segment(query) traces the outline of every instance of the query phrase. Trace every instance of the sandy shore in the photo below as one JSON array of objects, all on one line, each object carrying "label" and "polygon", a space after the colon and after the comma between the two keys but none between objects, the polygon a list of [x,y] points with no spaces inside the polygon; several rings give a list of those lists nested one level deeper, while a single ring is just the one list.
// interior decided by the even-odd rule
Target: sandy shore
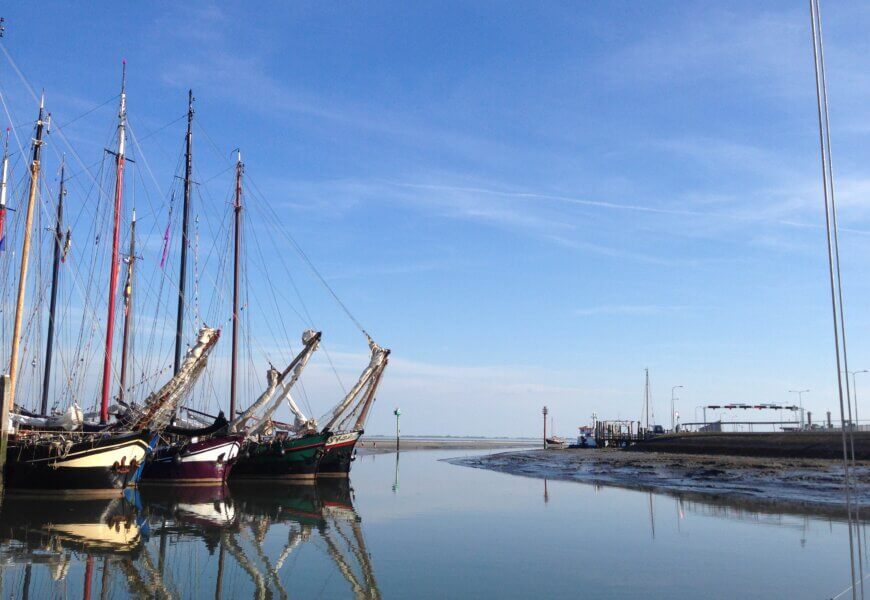
[{"label": "sandy shore", "polygon": [[[529,450],[498,453],[484,456],[448,459],[451,463],[530,477],[569,480],[685,495],[700,499],[707,497],[712,501],[732,500],[753,503],[754,508],[828,514],[837,516],[844,515],[843,463],[835,460],[766,458],[639,452],[604,449],[580,449],[576,450]],[[858,462],[853,472],[856,499],[863,509],[862,518],[870,517],[870,461]]]},{"label": "sandy shore", "polygon": [[[530,448],[539,446],[540,442],[525,440],[493,439],[459,439],[441,438],[423,439],[409,438],[400,440],[400,451],[425,450],[475,450],[498,449]],[[361,454],[395,453],[396,447],[395,439],[387,438],[371,438],[363,437],[357,445],[357,451]]]}]

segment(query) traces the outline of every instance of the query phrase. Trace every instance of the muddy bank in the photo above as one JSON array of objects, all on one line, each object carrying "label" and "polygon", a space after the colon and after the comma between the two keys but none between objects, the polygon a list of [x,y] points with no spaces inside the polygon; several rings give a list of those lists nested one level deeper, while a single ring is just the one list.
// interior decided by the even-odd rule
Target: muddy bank
[{"label": "muddy bank", "polygon": [[[409,438],[400,440],[400,451],[431,450],[473,450],[529,448],[541,446],[539,441],[521,440],[493,439],[457,439],[445,438],[419,439]],[[361,454],[369,454],[392,453],[396,452],[396,443],[394,438],[367,438],[363,437],[357,445],[357,451]]]},{"label": "muddy bank", "polygon": [[[837,516],[845,515],[842,462],[830,460],[744,457],[621,451],[608,449],[584,450],[532,450],[505,452],[482,456],[447,459],[453,464],[539,478],[567,480],[686,495],[699,499],[734,501],[753,504],[757,508],[773,511],[822,513]],[[855,498],[862,508],[862,520],[870,516],[870,461],[860,461],[854,470]]]},{"label": "muddy bank", "polygon": [[[843,456],[842,432],[833,430],[814,430],[812,431],[778,432],[698,432],[661,435],[635,444],[632,448],[639,451],[666,452],[688,454],[707,454],[787,458],[807,458],[835,460]],[[870,460],[870,431],[854,431],[852,441],[856,460]]]}]

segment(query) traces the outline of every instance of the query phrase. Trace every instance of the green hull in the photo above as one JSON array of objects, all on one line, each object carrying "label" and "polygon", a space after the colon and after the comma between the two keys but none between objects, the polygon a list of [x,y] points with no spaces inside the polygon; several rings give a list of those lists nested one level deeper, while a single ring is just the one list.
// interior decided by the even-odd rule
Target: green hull
[{"label": "green hull", "polygon": [[317,433],[287,440],[282,443],[272,442],[267,443],[249,442],[243,448],[230,475],[230,480],[245,479],[314,479],[320,459],[323,453],[328,434]]}]

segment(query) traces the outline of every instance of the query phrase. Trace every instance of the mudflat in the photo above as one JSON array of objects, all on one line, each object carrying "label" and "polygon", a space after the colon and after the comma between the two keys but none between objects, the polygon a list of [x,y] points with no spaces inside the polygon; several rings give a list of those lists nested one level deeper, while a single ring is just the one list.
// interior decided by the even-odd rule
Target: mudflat
[{"label": "mudflat", "polygon": [[[454,464],[531,477],[574,481],[705,497],[755,502],[757,508],[767,505],[771,508],[827,513],[833,515],[845,514],[844,473],[843,460],[757,457],[641,452],[612,449],[524,450],[446,460]],[[850,471],[853,483],[852,500],[870,518],[870,461],[858,461]]]}]

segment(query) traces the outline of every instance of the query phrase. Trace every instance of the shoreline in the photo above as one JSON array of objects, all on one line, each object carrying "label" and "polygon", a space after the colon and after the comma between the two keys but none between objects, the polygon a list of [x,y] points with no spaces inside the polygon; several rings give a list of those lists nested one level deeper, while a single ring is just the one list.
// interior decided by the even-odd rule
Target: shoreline
[{"label": "shoreline", "polygon": [[[738,505],[765,512],[792,512],[846,518],[842,481],[843,461],[816,459],[756,457],[640,452],[611,449],[544,450],[506,451],[483,456],[443,459],[451,464],[534,478],[571,481],[646,491],[661,492],[704,502]],[[858,461],[853,470],[853,499],[865,513],[861,520],[870,519],[870,461]]]},{"label": "shoreline", "polygon": [[[529,440],[491,439],[469,439],[461,438],[457,439],[445,438],[400,438],[399,451],[436,450],[474,450],[532,448],[540,446],[540,442]],[[366,455],[375,454],[396,453],[396,447],[395,438],[368,437],[362,437],[356,447],[358,453]]]}]

